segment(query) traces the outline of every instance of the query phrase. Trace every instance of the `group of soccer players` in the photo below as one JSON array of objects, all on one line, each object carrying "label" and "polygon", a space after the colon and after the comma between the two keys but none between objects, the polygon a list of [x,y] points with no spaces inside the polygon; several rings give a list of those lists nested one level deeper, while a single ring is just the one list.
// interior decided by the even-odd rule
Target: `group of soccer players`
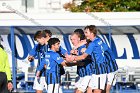
[{"label": "group of soccer players", "polygon": [[70,38],[74,48],[70,51],[70,54],[64,49],[60,46],[60,40],[57,38],[51,38],[52,32],[51,34],[50,30],[37,31],[34,36],[34,39],[38,42],[30,52],[29,55],[28,60],[31,61],[36,57],[38,58],[38,62],[35,80],[34,79],[34,84],[33,88],[36,89],[36,93],[42,93],[43,91],[44,85],[48,93],[63,93],[63,92],[60,86],[61,75],[65,74],[64,73],[64,69],[63,66],[70,66],[77,65],[77,74],[79,75],[79,79],[77,80],[75,85],[76,87],[75,93],[110,93],[111,86],[115,84],[114,82],[116,77],[116,72],[118,68],[115,59],[111,50],[104,42],[102,39],[97,36],[97,29],[95,25],[89,25],[84,28],[84,32],[82,29],[77,29],[71,34]]}]

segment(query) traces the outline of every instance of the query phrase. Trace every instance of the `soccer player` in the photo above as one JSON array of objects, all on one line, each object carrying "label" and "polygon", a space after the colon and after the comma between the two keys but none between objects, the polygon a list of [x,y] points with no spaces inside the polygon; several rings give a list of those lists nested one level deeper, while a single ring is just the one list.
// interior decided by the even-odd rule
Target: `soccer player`
[{"label": "soccer player", "polygon": [[[117,79],[116,75],[118,68],[118,66],[116,62],[115,57],[111,49],[108,47],[108,49],[104,52],[106,64],[107,74],[107,80],[106,84],[107,84],[105,88],[107,88],[103,90],[102,93],[110,93],[111,87],[115,85],[116,83],[116,77]],[[84,44],[85,43],[86,44],[88,42],[80,42],[80,44],[79,44],[75,47],[79,47],[79,46]],[[85,49],[82,49],[82,52],[85,52]],[[98,38],[100,38],[99,36]]]},{"label": "soccer player", "polygon": [[[107,93],[110,93],[111,87],[115,85],[116,81],[116,77],[117,79],[116,75],[118,68],[118,66],[116,62],[115,57],[111,49],[109,47],[108,50],[104,52],[106,58],[107,66],[107,84],[106,88],[104,92]],[[107,92],[105,92],[105,91],[106,91]]]},{"label": "soccer player", "polygon": [[[52,35],[51,31],[46,29],[46,30],[41,31],[37,31],[34,36],[34,40],[35,40],[39,43],[37,44],[36,44],[34,48],[30,51],[29,55],[30,55],[28,58],[29,61],[32,61],[37,55],[38,59],[38,62],[37,69],[38,67],[41,63],[40,63],[42,59],[45,55],[45,52],[49,51],[49,49],[50,49],[48,45],[48,41],[51,37]],[[46,89],[47,87],[47,86],[45,82],[45,76],[44,78],[45,74],[45,68],[40,72],[43,74],[40,74],[41,78],[40,79],[40,83],[38,83],[37,76],[35,79],[33,88],[37,90],[36,92],[38,93],[42,93],[44,87],[44,85]],[[60,46],[58,53],[62,55],[66,55],[67,53],[67,51]],[[62,76],[65,72],[63,67],[61,66],[60,65],[61,69],[61,74]],[[61,92],[61,89],[60,90]]]},{"label": "soccer player", "polygon": [[106,64],[107,74],[107,79],[106,86],[103,92],[102,90],[102,93],[110,93],[111,87],[114,86],[115,86],[116,82],[117,75],[115,74],[117,74],[118,66],[116,62],[114,54],[110,48],[111,47],[107,46],[109,48],[104,52]]},{"label": "soccer player", "polygon": [[56,52],[59,51],[60,45],[60,40],[57,38],[51,38],[48,42],[48,44],[50,48],[50,50],[49,51],[45,53],[45,58],[43,58],[42,63],[39,67],[38,71],[37,72],[36,76],[39,76],[40,75],[40,71],[42,70],[45,65],[46,69],[46,80],[48,87],[48,93],[59,93],[60,81],[61,80],[60,67],[59,65],[68,66],[72,66],[73,64],[72,65],[68,63],[66,63],[66,61]]},{"label": "soccer player", "polygon": [[94,89],[94,93],[101,93],[102,91],[103,89],[104,91],[106,80],[106,73],[107,73],[106,69],[106,65],[105,61],[104,52],[105,50],[106,52],[107,48],[100,38],[98,38],[96,37],[97,33],[97,29],[96,26],[92,25],[88,26],[86,26],[84,30],[84,31],[86,38],[91,40],[91,41],[88,46],[84,54],[83,54],[79,56],[73,56],[70,58],[66,58],[67,61],[77,61],[85,59],[88,55],[92,55],[91,56],[92,61],[96,64],[93,65],[94,70],[95,68],[95,72],[96,73],[92,74],[92,77],[90,81],[89,86],[90,87],[93,89]]},{"label": "soccer player", "polygon": [[[38,43],[38,45],[37,43],[31,51],[30,51],[28,59],[30,61],[34,60],[35,57],[39,58],[38,59],[37,70],[38,68],[41,63],[41,61],[44,56],[46,50],[45,49],[45,43],[47,43],[47,39],[45,39],[46,37],[47,36],[43,34],[42,31],[37,31],[34,36],[34,41],[35,39]],[[45,82],[45,76],[44,78],[45,74],[45,71],[44,73],[45,69],[45,67],[41,72],[40,77],[40,81],[39,83],[37,77],[35,77],[33,88],[34,89],[36,90],[36,93],[42,93],[45,85],[46,90],[47,88],[47,84]],[[49,38],[49,34],[47,38],[48,38],[49,41],[50,36]]]},{"label": "soccer player", "polygon": [[[77,74],[79,75],[79,79],[76,83],[75,85],[77,89],[76,92],[77,93],[84,93],[87,89],[89,82],[91,78],[92,72],[93,74],[94,69],[92,69],[92,64],[90,59],[88,59],[80,61],[85,64],[82,66],[77,66]],[[82,40],[86,40],[85,39],[84,33],[82,29],[77,29],[74,31],[75,32],[71,34],[71,41],[74,47],[76,46],[76,48],[78,44],[81,43]],[[86,45],[81,45],[83,46],[80,46],[76,49],[75,47],[71,52],[72,54],[81,55],[82,55],[81,49],[86,47]],[[93,89],[89,90],[89,87],[87,93],[92,93],[88,91],[93,91],[91,90]]]}]

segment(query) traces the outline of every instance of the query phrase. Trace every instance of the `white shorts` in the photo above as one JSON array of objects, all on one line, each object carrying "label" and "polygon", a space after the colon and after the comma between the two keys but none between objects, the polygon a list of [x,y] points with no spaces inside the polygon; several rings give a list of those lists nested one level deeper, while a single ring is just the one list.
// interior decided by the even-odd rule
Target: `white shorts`
[{"label": "white shorts", "polygon": [[62,93],[62,89],[61,91],[60,86],[59,84],[49,84],[48,87],[48,92],[46,93]]},{"label": "white shorts", "polygon": [[46,82],[45,77],[40,77],[40,79],[37,79],[37,77],[35,77],[33,88],[33,89],[38,90],[43,90],[45,88],[47,91],[47,86]]},{"label": "white shorts", "polygon": [[103,74],[97,75],[93,74],[90,81],[89,86],[90,87],[93,89],[100,89],[104,90],[105,88],[106,81],[107,77],[107,74]]},{"label": "white shorts", "polygon": [[116,78],[117,78],[116,72],[110,72],[112,73],[108,73],[107,76],[107,84],[115,86],[116,82]]},{"label": "white shorts", "polygon": [[75,85],[77,89],[83,92],[85,92],[88,86],[91,79],[91,76],[86,76],[84,77],[80,77],[78,81],[77,81]]}]

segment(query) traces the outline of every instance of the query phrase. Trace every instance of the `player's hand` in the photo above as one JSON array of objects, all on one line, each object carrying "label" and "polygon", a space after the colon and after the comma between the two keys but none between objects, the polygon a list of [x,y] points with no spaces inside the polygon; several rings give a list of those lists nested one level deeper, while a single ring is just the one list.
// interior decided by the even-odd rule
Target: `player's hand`
[{"label": "player's hand", "polygon": [[71,55],[70,55],[66,57],[66,61],[69,62],[75,61],[74,60],[75,56]]},{"label": "player's hand", "polygon": [[74,49],[72,49],[70,53],[73,55],[78,55],[78,50]]},{"label": "player's hand", "polygon": [[44,65],[44,68],[47,69],[47,65]]},{"label": "player's hand", "polygon": [[34,57],[33,56],[29,56],[28,59],[28,61],[32,62],[34,59]]},{"label": "player's hand", "polygon": [[83,54],[86,50],[86,48],[82,48],[81,51]]},{"label": "player's hand", "polygon": [[73,49],[69,52],[72,54],[74,54],[74,49]]},{"label": "player's hand", "polygon": [[10,82],[9,81],[7,86],[9,91],[12,91],[13,87],[13,84]]},{"label": "player's hand", "polygon": [[65,56],[66,58],[70,58],[72,56],[67,54]]},{"label": "player's hand", "polygon": [[37,71],[36,76],[38,78],[40,78],[40,71]]}]

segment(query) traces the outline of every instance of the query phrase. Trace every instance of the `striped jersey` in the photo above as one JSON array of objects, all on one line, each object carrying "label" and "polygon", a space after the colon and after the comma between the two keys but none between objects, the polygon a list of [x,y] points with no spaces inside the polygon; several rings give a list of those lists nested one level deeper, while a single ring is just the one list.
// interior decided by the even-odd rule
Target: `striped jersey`
[{"label": "striped jersey", "polygon": [[[87,58],[89,59],[86,59],[79,62],[84,62],[84,66],[77,66],[77,74],[81,77],[87,76],[88,75],[92,75],[92,74],[94,70],[92,67],[92,63],[91,59]],[[80,46],[77,50],[78,50],[78,55],[82,55],[81,49],[84,48],[86,48],[86,45],[84,45]]]},{"label": "striped jersey", "polygon": [[91,58],[95,65],[93,65],[93,69],[95,69],[95,73],[92,74],[98,74],[96,75],[100,74],[104,74],[107,73],[106,69],[106,65],[105,61],[104,50],[105,52],[108,48],[106,44],[99,38],[96,37],[92,42],[90,42],[88,46],[86,51],[84,52],[87,53],[89,55],[91,55]]},{"label": "striped jersey", "polygon": [[46,69],[46,80],[47,84],[56,84],[60,83],[61,77],[60,70],[60,66],[58,65],[62,65],[60,64],[64,61],[57,52],[55,52],[52,50],[49,51],[45,53],[45,58],[43,58],[42,63],[39,67],[38,71],[39,70],[40,72],[43,68],[45,64],[47,68]]},{"label": "striped jersey", "polygon": [[[40,64],[43,64],[41,63],[42,61],[42,60],[45,56],[45,52],[48,52],[50,49],[48,45],[44,45],[36,44],[33,49],[29,52],[29,55],[33,56],[38,59],[37,70]],[[58,52],[59,54],[64,55],[68,52],[60,46],[60,48]],[[42,72],[41,76],[45,76],[45,72],[44,74],[45,69],[42,69],[41,74]],[[63,75],[65,72],[63,67],[61,67],[61,71]]]},{"label": "striped jersey", "polygon": [[[37,70],[38,68],[41,63],[43,56],[44,58],[45,48],[46,48],[45,45],[36,44],[33,49],[29,52],[29,55],[33,56],[35,56],[33,57],[38,59]],[[40,76],[45,76],[45,72],[44,74],[45,69],[42,69]]]},{"label": "striped jersey", "polygon": [[108,50],[107,49],[104,53],[106,59],[107,67],[107,73],[114,72],[118,70],[118,66],[116,62],[115,57],[111,49],[109,47]]}]

